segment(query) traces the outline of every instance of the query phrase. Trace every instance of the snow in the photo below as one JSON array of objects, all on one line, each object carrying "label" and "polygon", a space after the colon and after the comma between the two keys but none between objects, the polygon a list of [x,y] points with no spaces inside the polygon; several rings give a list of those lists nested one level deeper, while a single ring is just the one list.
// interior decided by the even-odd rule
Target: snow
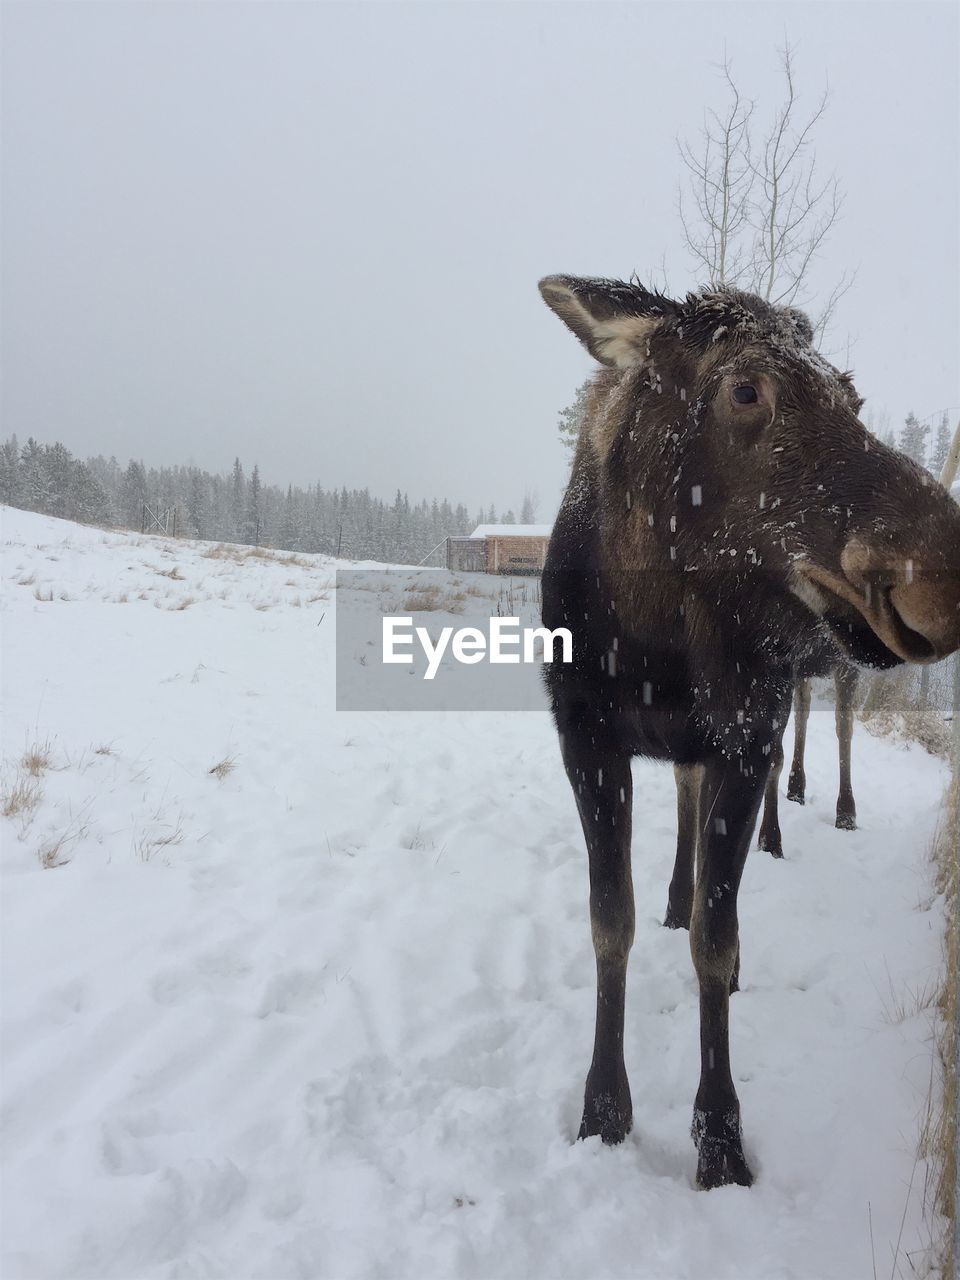
[{"label": "snow", "polygon": [[932,1075],[929,1013],[915,1010],[936,983],[944,918],[924,860],[947,775],[934,757],[857,732],[853,762],[860,831],[833,829],[837,774],[832,708],[814,705],[808,732],[808,805],[780,804],[786,861],[752,853],[741,890],[742,991],[731,1000],[732,1056],[756,1186],[698,1193],[689,1129],[699,1069],[696,992],[686,934],[661,927],[676,835],[671,770],[636,763],[634,860],[638,921],[629,979],[626,1051],[635,1107],[634,1133],[617,1149],[575,1140],[593,1029],[593,968],[583,841],[548,714],[334,713],[334,561],[266,554],[96,530],[3,509],[4,758],[8,781],[25,747],[50,742],[51,762],[33,818],[3,818],[3,1277],[180,1280],[188,1277],[445,1278],[724,1277],[809,1280],[872,1274],[870,1220],[879,1274],[890,1274],[895,1243],[919,1267],[928,1236],[919,1211],[925,1168],[914,1164],[918,1123]]},{"label": "snow", "polygon": [[549,538],[552,531],[552,525],[548,524],[483,524],[477,526],[469,536],[472,539],[484,539],[492,537],[502,538],[507,537],[540,537]]}]

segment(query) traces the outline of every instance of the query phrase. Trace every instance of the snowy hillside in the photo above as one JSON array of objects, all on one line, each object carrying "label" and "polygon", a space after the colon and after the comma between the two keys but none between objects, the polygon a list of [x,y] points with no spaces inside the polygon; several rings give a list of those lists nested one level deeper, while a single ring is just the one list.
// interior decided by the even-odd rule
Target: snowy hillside
[{"label": "snowy hillside", "polygon": [[574,1142],[593,1033],[594,974],[582,837],[547,713],[403,714],[334,712],[334,562],[99,531],[3,508],[3,846],[3,1276],[16,1278],[275,1278],[419,1280],[599,1280],[603,1277],[821,1280],[872,1275],[870,1217],[878,1274],[922,1264],[921,1166],[914,1167],[917,1130],[931,1078],[930,1011],[917,1008],[936,984],[943,919],[924,862],[947,774],[936,759],[856,732],[853,751],[859,832],[833,829],[837,771],[832,709],[815,705],[810,724],[807,807],[782,803],[785,862],[753,853],[741,889],[742,990],[731,1002],[733,1064],[756,1186],[698,1193],[689,1127],[699,1070],[697,997],[686,935],[661,928],[676,832],[671,770],[636,763],[634,860],[638,920],[628,988],[627,1055],[635,1108],[634,1132],[621,1148]]}]

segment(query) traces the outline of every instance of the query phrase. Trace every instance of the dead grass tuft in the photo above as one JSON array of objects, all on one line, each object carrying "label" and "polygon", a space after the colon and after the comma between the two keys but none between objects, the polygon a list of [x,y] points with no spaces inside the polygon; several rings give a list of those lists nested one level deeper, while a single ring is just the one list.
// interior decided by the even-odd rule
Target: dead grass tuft
[{"label": "dead grass tuft", "polygon": [[884,673],[872,677],[859,713],[860,720],[873,735],[917,742],[932,754],[946,758],[950,751],[950,730],[932,701],[925,706],[917,706],[908,687],[900,673]]},{"label": "dead grass tuft", "polygon": [[948,793],[945,818],[937,834],[932,851],[937,889],[944,897],[947,916],[944,965],[941,985],[934,1002],[938,1013],[936,1042],[941,1088],[936,1088],[933,1078],[924,1118],[918,1153],[929,1162],[930,1173],[924,1191],[924,1206],[928,1220],[937,1211],[948,1224],[940,1250],[942,1254],[942,1274],[949,1274],[949,1255],[956,1228],[957,1130],[957,1092],[958,964],[960,960],[960,859],[960,791],[955,777]]},{"label": "dead grass tuft", "polygon": [[28,817],[37,808],[42,797],[42,790],[38,781],[34,778],[19,773],[11,783],[5,782],[0,789],[0,811],[5,818]]},{"label": "dead grass tuft", "polygon": [[52,759],[52,747],[49,739],[42,742],[36,742],[27,748],[21,758],[20,764],[23,771],[32,777],[37,778],[50,767]]},{"label": "dead grass tuft", "polygon": [[52,588],[44,589],[38,586],[34,589],[34,596],[38,601],[45,602],[52,602],[54,598],[54,594]]},{"label": "dead grass tuft", "polygon": [[[402,847],[412,851],[433,851],[437,850],[436,840],[423,832],[421,824],[419,822],[412,831],[401,841]],[[440,847],[437,857],[438,859],[445,851],[446,845]]]},{"label": "dead grass tuft", "polygon": [[914,989],[908,985],[901,991],[896,990],[890,977],[889,1000],[881,994],[882,1015],[885,1022],[893,1026],[901,1025],[918,1014],[937,1006],[939,993],[936,985],[924,984]]},{"label": "dead grass tuft", "polygon": [[38,850],[38,856],[41,866],[45,869],[52,869],[66,865],[70,860],[69,853],[70,835],[66,832],[41,846]]},{"label": "dead grass tuft", "polygon": [[174,581],[180,581],[184,580],[183,576],[179,570],[179,566],[175,565],[170,570],[166,571],[158,570],[156,571],[159,576],[163,576]]},{"label": "dead grass tuft", "polygon": [[236,767],[236,760],[234,756],[223,757],[223,759],[207,771],[209,774],[216,777],[218,781],[222,781],[233,772]]},{"label": "dead grass tuft", "polygon": [[[953,779],[946,795],[941,822],[930,851],[937,894],[942,895],[946,910],[943,966],[933,987],[907,993],[884,1010],[887,1020],[895,1023],[925,1009],[930,1017],[932,1042],[929,1085],[919,1120],[920,1132],[901,1222],[901,1238],[911,1195],[920,1195],[927,1240],[919,1255],[902,1252],[900,1236],[893,1251],[894,1273],[906,1275],[900,1261],[905,1258],[914,1274],[951,1274],[956,1227],[957,1109],[958,962],[960,853],[960,794],[957,761],[953,759]],[[910,681],[893,673],[872,678],[858,716],[870,733],[919,742],[931,753],[951,759],[951,726],[944,722],[933,698],[920,706]],[[922,1186],[914,1193],[916,1174],[921,1173]]]},{"label": "dead grass tuft", "polygon": [[446,591],[434,584],[421,587],[408,589],[402,606],[404,610],[411,612],[441,611],[453,613],[463,612],[463,604],[466,598],[464,593]]},{"label": "dead grass tuft", "polygon": [[174,824],[162,823],[135,839],[135,847],[140,861],[149,862],[161,850],[178,845],[184,840],[184,834],[181,819]]},{"label": "dead grass tuft", "polygon": [[38,849],[38,858],[43,869],[52,869],[66,865],[71,859],[73,846],[85,836],[88,829],[83,819],[89,803],[61,833],[45,841]]}]

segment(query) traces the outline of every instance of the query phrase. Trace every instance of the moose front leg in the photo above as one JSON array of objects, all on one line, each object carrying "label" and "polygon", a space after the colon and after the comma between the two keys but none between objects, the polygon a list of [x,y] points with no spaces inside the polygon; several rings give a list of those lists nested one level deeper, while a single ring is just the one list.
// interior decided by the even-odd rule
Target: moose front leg
[{"label": "moose front leg", "polygon": [[700,988],[701,1071],[691,1132],[699,1152],[697,1182],[704,1189],[732,1183],[749,1186],[753,1180],[742,1150],[739,1102],[731,1075],[729,1052],[729,994],[739,955],[737,894],[767,775],[769,757],[747,758],[741,763],[723,759],[706,764],[701,800],[702,825],[700,855],[690,934],[691,950]]},{"label": "moose front leg", "polygon": [[851,781],[851,746],[854,722],[854,709],[859,677],[857,669],[847,664],[838,664],[835,670],[836,710],[836,727],[839,749],[840,783],[836,815],[836,827],[845,830],[856,830],[856,810]]},{"label": "moose front leg", "polygon": [[632,1103],[623,1055],[625,990],[628,957],[633,940],[635,919],[630,860],[632,783],[629,755],[611,751],[598,751],[586,734],[564,734],[563,759],[576,798],[589,855],[590,913],[597,974],[597,1001],[594,1052],[586,1083],[583,1115],[578,1137],[601,1136],[604,1143],[618,1143],[626,1137],[632,1125]]},{"label": "moose front leg", "polygon": [[795,723],[794,754],[787,789],[787,798],[800,804],[805,804],[805,781],[804,760],[806,735],[811,703],[811,683],[809,679],[801,679],[796,682],[794,697]]}]

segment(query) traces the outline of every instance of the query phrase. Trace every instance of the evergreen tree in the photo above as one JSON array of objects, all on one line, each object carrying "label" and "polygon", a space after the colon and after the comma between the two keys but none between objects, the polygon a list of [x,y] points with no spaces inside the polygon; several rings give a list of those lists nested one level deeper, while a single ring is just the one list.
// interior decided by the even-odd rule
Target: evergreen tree
[{"label": "evergreen tree", "polygon": [[391,513],[391,518],[388,528],[388,542],[384,550],[387,560],[398,562],[402,561],[409,542],[409,504],[398,488]]},{"label": "evergreen tree", "polygon": [[109,459],[99,456],[86,458],[86,464],[103,493],[107,506],[102,518],[98,523],[114,526],[118,523],[117,505],[122,472],[116,458],[112,455]]},{"label": "evergreen tree", "polygon": [[45,462],[45,449],[31,436],[21,450],[19,471],[22,496],[27,509],[45,513],[49,512],[50,500],[49,485]]},{"label": "evergreen tree", "polygon": [[558,429],[563,442],[570,452],[571,460],[575,451],[586,409],[588,393],[591,385],[591,379],[586,379],[577,390],[573,402],[559,412]]},{"label": "evergreen tree", "polygon": [[297,513],[294,501],[292,486],[288,485],[286,497],[284,501],[279,530],[279,545],[285,549],[299,549],[298,526]]},{"label": "evergreen tree", "polygon": [[20,464],[20,450],[16,435],[14,435],[0,447],[0,502],[15,506],[20,505],[23,497]]},{"label": "evergreen tree", "polygon": [[128,528],[141,529],[143,516],[143,504],[146,500],[147,488],[147,480],[145,470],[141,462],[130,461],[122,477],[118,507],[121,523]]},{"label": "evergreen tree", "polygon": [[232,528],[230,540],[243,541],[243,536],[245,505],[245,486],[243,469],[237,456],[233,465],[232,480],[231,522]]},{"label": "evergreen tree", "polygon": [[189,490],[186,506],[186,511],[188,532],[195,538],[202,539],[206,536],[207,528],[207,507],[206,494],[203,474],[197,468],[192,468],[190,473]]},{"label": "evergreen tree", "polygon": [[43,464],[46,475],[47,503],[45,510],[49,513],[60,518],[71,518],[69,506],[75,462],[68,450],[60,443],[56,442],[44,450]]},{"label": "evergreen tree", "polygon": [[81,522],[97,524],[111,524],[111,503],[105,490],[95,476],[90,466],[82,461],[74,461],[66,503],[67,517]]},{"label": "evergreen tree", "polygon": [[901,430],[899,444],[900,451],[921,465],[926,465],[926,439],[930,431],[930,427],[919,422],[913,412],[909,412]]},{"label": "evergreen tree", "polygon": [[944,410],[938,425],[930,462],[930,469],[934,476],[940,478],[951,445],[952,437],[946,409]]},{"label": "evergreen tree", "polygon": [[261,496],[261,485],[258,466],[254,465],[248,490],[242,540],[251,545],[260,545],[263,528],[263,516]]}]

